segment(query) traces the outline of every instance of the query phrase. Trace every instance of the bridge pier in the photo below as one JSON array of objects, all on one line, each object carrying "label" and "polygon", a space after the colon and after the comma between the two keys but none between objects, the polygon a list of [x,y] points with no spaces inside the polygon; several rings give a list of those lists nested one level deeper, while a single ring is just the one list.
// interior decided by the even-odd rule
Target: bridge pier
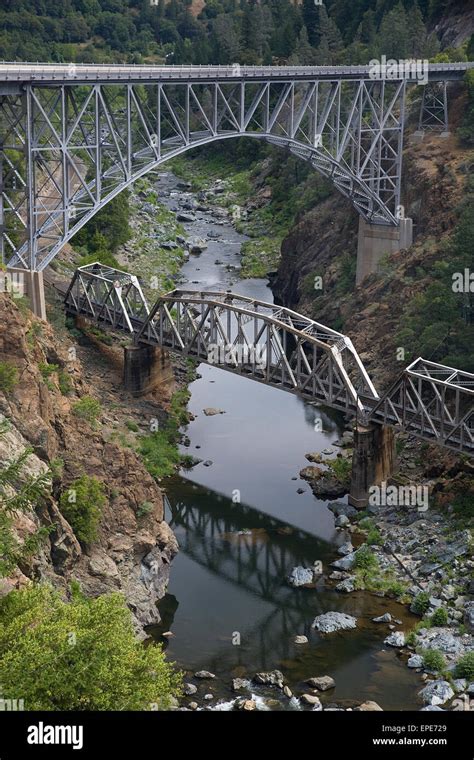
[{"label": "bridge pier", "polygon": [[368,504],[370,487],[388,479],[394,471],[396,458],[394,433],[392,429],[385,426],[372,424],[368,426],[357,425],[354,430],[354,445],[352,465],[352,472],[349,503],[357,508],[364,509]]},{"label": "bridge pier", "polygon": [[413,221],[409,218],[400,219],[398,227],[376,224],[370,224],[361,216],[359,222],[357,258],[356,277],[356,285],[360,284],[367,275],[378,271],[380,262],[385,255],[410,247],[413,242]]},{"label": "bridge pier", "polygon": [[47,321],[45,296],[43,275],[42,271],[27,270],[22,268],[12,268],[8,267],[6,273],[7,287],[13,295],[24,295],[29,298],[31,310],[35,315],[44,321]]},{"label": "bridge pier", "polygon": [[168,352],[157,347],[146,345],[134,345],[124,347],[124,362],[123,377],[125,389],[129,391],[133,396],[140,396],[152,391],[164,382],[169,381],[173,378]]}]

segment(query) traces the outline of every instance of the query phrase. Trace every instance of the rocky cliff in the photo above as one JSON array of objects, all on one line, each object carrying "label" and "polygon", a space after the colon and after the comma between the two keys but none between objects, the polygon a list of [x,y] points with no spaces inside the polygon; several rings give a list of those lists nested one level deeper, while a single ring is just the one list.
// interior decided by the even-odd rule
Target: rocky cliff
[{"label": "rocky cliff", "polygon": [[[51,325],[40,322],[8,295],[0,294],[0,362],[7,362],[17,368],[17,383],[6,393],[0,391],[0,414],[10,422],[8,432],[0,437],[0,465],[15,458],[29,445],[35,450],[28,460],[28,471],[37,473],[48,468],[56,458],[62,460],[50,496],[30,512],[19,514],[15,522],[18,537],[23,540],[39,526],[55,526],[37,556],[17,569],[13,576],[1,581],[0,594],[34,579],[48,580],[66,592],[72,579],[78,579],[85,594],[96,595],[111,591],[123,591],[139,626],[159,621],[156,602],[164,593],[168,579],[170,563],[177,550],[177,541],[163,518],[163,498],[160,489],[132,449],[120,444],[109,431],[110,411],[103,410],[95,426],[74,413],[74,404],[83,396],[97,396],[101,390],[100,381],[94,372],[84,372],[80,352],[64,328],[60,334]],[[58,506],[60,495],[81,475],[93,476],[104,483],[107,497],[100,524],[98,538],[90,547],[81,546]],[[103,374],[114,375],[103,358]],[[134,399],[121,399],[133,407]]]}]

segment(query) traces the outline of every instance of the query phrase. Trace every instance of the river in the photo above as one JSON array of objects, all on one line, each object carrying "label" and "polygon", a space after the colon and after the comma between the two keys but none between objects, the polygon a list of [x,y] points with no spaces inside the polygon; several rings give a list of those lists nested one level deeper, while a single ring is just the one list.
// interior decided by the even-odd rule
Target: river
[{"label": "river", "polygon": [[[159,605],[162,623],[150,632],[167,647],[167,655],[186,671],[186,680],[200,685],[197,694],[189,698],[213,708],[219,700],[230,700],[237,695],[231,691],[232,677],[250,678],[257,672],[279,668],[296,695],[308,690],[303,681],[314,676],[331,675],[337,687],[320,695],[323,702],[347,707],[373,699],[386,710],[420,709],[417,692],[422,686],[418,676],[409,669],[396,650],[382,643],[389,630],[387,625],[372,623],[372,618],[388,611],[408,629],[415,621],[401,604],[365,592],[339,593],[331,589],[323,577],[314,588],[293,589],[284,580],[293,566],[322,560],[325,570],[337,556],[337,547],[351,536],[334,528],[334,519],[325,502],[317,501],[307,483],[298,477],[299,470],[308,464],[304,454],[330,448],[343,431],[343,419],[335,413],[309,404],[297,397],[207,365],[198,366],[199,377],[190,386],[189,410],[195,416],[186,429],[187,440],[183,451],[201,459],[201,463],[166,482],[166,516],[180,543],[180,552],[173,562],[168,592]],[[209,211],[196,211],[197,220],[184,225],[190,237],[217,236],[199,256],[191,255],[181,270],[181,284],[198,289],[231,290],[272,303],[273,295],[266,279],[238,279],[240,247],[246,237],[236,232],[229,220],[218,219]],[[347,612],[358,618],[358,629],[322,636],[310,628],[315,616],[330,610]],[[173,211],[193,195],[178,189],[178,179],[164,171],[157,183],[160,201]],[[252,688],[253,693],[278,699],[269,704],[274,710],[295,708],[277,689]],[[191,674],[202,669],[214,672],[216,679],[199,682]],[[226,412],[208,417],[202,411],[211,406]],[[307,635],[308,644],[294,644],[295,634]],[[165,640],[161,635],[170,629],[173,635]],[[322,432],[314,423],[322,420]]]}]

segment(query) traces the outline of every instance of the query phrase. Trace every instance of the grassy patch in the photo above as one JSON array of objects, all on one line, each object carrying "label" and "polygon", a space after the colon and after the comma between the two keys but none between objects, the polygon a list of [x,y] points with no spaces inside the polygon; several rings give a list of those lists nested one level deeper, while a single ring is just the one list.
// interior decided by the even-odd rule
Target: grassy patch
[{"label": "grassy patch", "polygon": [[73,404],[72,408],[73,414],[87,421],[93,426],[95,425],[98,418],[102,411],[100,401],[89,396],[83,396],[82,398]]}]

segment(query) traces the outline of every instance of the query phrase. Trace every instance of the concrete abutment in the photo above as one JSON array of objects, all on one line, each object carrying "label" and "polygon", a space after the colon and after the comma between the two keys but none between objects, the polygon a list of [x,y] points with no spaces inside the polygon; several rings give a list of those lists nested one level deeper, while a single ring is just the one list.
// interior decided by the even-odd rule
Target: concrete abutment
[{"label": "concrete abutment", "polygon": [[370,487],[385,481],[393,474],[396,465],[395,438],[392,428],[375,424],[367,426],[357,425],[354,430],[354,442],[351,483],[349,499],[349,503],[357,508],[363,509],[368,505]]},{"label": "concrete abutment", "polygon": [[124,347],[124,360],[123,377],[125,389],[129,391],[133,396],[141,396],[157,388],[163,383],[167,383],[174,378],[168,352],[160,348],[143,344]]},{"label": "concrete abutment", "polygon": [[367,275],[378,272],[381,260],[387,255],[403,249],[409,248],[413,242],[413,220],[409,218],[400,219],[398,227],[383,225],[370,224],[361,216],[359,222],[356,276],[356,285],[360,284]]}]

